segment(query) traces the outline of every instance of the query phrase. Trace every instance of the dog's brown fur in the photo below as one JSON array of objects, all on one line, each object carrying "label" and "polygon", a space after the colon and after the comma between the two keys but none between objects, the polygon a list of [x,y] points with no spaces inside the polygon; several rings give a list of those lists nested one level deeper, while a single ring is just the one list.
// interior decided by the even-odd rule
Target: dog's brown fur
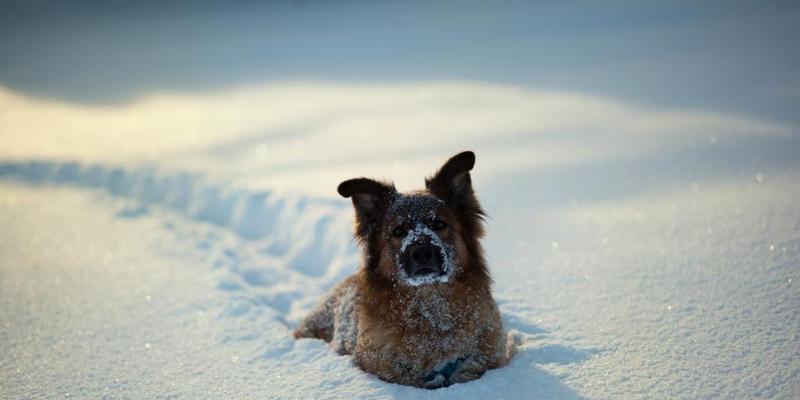
[{"label": "dog's brown fur", "polygon": [[[482,221],[484,213],[474,194],[469,173],[475,162],[474,153],[464,152],[453,157],[432,177],[426,180],[426,190],[403,194],[397,193],[393,185],[364,178],[351,179],[339,185],[339,193],[345,197],[351,197],[356,211],[355,235],[363,251],[363,262],[358,272],[336,287],[328,298],[307,317],[294,333],[296,338],[313,337],[329,341],[338,353],[352,354],[357,365],[386,381],[421,387],[434,388],[476,379],[487,370],[501,366],[507,361],[507,351],[499,312],[490,290],[491,283],[479,241],[483,234]],[[412,285],[401,276],[398,257],[405,241],[392,233],[397,227],[415,223],[431,225],[434,218],[444,224],[436,233],[453,257],[451,278],[441,281]]]}]

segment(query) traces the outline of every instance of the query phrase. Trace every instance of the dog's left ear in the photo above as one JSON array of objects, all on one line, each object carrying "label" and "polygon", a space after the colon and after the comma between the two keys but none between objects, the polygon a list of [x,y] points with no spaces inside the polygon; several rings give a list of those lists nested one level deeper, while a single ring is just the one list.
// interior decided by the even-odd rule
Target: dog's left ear
[{"label": "dog's left ear", "polygon": [[457,204],[467,202],[474,199],[474,195],[471,183],[471,178],[469,172],[474,167],[475,161],[475,154],[470,151],[465,151],[452,157],[435,173],[433,177],[426,179],[426,187],[435,194],[446,201],[450,201]]},{"label": "dog's left ear", "polygon": [[340,195],[346,198],[351,198],[356,212],[356,233],[360,236],[364,237],[368,236],[380,219],[383,211],[395,190],[393,185],[367,178],[355,178],[343,182],[338,186],[337,190]]}]

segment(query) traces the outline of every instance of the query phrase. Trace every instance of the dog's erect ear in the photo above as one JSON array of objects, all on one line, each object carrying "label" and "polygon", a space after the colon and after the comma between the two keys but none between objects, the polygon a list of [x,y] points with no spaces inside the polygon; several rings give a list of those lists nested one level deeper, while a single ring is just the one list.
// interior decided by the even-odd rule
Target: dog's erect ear
[{"label": "dog's erect ear", "polygon": [[439,170],[433,177],[426,179],[426,187],[432,192],[445,200],[455,201],[457,203],[472,197],[473,193],[469,171],[474,167],[475,161],[475,154],[470,151],[465,151],[450,158]]},{"label": "dog's erect ear", "polygon": [[356,218],[357,222],[356,229],[358,235],[366,236],[371,230],[371,228],[378,220],[395,189],[393,185],[380,182],[367,178],[355,178],[343,182],[338,186],[337,190],[340,195],[346,198],[351,198],[356,212]]}]

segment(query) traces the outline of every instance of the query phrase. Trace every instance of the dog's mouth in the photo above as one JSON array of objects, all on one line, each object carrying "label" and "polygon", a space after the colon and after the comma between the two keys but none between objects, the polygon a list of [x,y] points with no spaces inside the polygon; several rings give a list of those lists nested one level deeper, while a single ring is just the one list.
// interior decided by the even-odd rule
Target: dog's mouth
[{"label": "dog's mouth", "polygon": [[445,253],[442,248],[428,240],[422,240],[410,244],[403,252],[400,258],[401,266],[407,277],[412,278],[437,278],[446,274],[445,267]]},{"label": "dog's mouth", "polygon": [[396,258],[396,262],[401,278],[410,285],[416,286],[433,283],[447,283],[454,271],[454,265],[452,255],[452,249],[434,232],[422,224],[418,224],[413,230],[409,230],[408,234],[403,240],[400,250]]},{"label": "dog's mouth", "polygon": [[443,272],[443,263],[444,259],[442,255],[442,249],[429,241],[424,240],[411,244],[406,250],[406,259],[404,265],[406,272],[409,276],[417,276],[438,275]]},{"label": "dog's mouth", "polygon": [[440,269],[433,268],[423,267],[409,274],[410,275],[415,277],[438,276],[442,275],[443,271]]}]

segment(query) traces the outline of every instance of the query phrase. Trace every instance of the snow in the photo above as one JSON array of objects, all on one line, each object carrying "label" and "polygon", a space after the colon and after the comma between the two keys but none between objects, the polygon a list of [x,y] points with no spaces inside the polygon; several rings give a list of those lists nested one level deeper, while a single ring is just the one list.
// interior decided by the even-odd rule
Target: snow
[{"label": "snow", "polygon": [[[2,88],[0,97],[0,279],[0,398],[558,398],[796,398],[800,396],[800,171],[800,138],[796,127],[700,110],[660,110],[579,94],[468,82],[379,85],[338,85],[312,82],[262,86],[200,94],[161,93],[126,104],[103,106],[77,105],[30,97]],[[334,191],[340,181],[361,175],[395,179],[402,190],[415,189],[450,156],[468,148],[478,155],[472,178],[477,195],[489,215],[484,244],[504,325],[517,343],[517,352],[507,367],[489,371],[478,380],[433,391],[385,383],[364,372],[320,340],[292,340],[291,331],[329,290],[356,270],[359,257],[352,235],[353,206]]]}]

